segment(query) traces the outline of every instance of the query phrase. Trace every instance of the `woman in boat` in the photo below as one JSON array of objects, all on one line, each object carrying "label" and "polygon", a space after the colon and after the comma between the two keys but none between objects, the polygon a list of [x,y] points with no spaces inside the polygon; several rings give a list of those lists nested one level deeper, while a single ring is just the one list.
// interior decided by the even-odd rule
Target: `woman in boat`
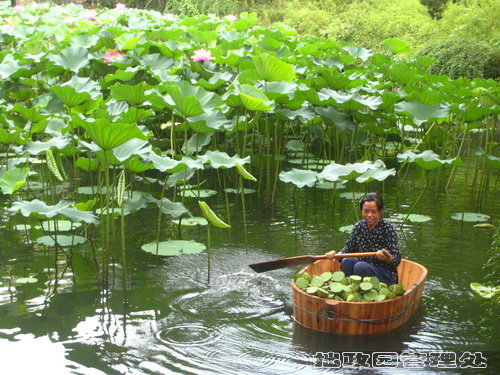
[{"label": "woman in boat", "polygon": [[[361,199],[360,204],[363,219],[355,224],[345,246],[340,253],[372,252],[376,251],[376,257],[367,257],[360,260],[357,258],[343,258],[341,261],[341,270],[348,276],[353,275],[358,275],[362,277],[371,276],[376,276],[380,281],[390,285],[394,284],[398,282],[397,266],[400,264],[401,258],[398,242],[398,237],[396,229],[392,224],[382,218],[384,207],[383,198],[377,193],[368,193]],[[326,254],[328,258],[332,260],[337,251],[332,251]]]}]

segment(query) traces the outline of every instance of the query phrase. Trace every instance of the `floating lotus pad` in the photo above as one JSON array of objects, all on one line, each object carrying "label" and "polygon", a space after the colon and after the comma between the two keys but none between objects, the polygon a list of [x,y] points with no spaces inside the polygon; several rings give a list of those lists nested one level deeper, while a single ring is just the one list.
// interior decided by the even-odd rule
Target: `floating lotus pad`
[{"label": "floating lotus pad", "polygon": [[351,233],[354,226],[352,223],[351,225],[343,226],[339,228],[339,231],[342,232],[347,233]]},{"label": "floating lotus pad", "polygon": [[[176,256],[184,254],[194,254],[203,252],[207,247],[203,244],[199,243],[192,240],[189,241],[185,240],[171,240],[167,241],[163,241],[158,244],[156,242],[143,245],[141,249],[147,252],[151,253],[155,255],[166,256]],[[156,252],[158,247],[158,253]]]},{"label": "floating lotus pad", "polygon": [[36,283],[39,280],[36,278],[31,277],[27,277],[25,278],[20,278],[16,280],[17,283],[22,284]]},{"label": "floating lotus pad", "polygon": [[42,229],[45,231],[55,232],[56,231],[70,231],[75,229],[81,226],[82,224],[77,222],[73,222],[68,220],[58,220],[57,223],[57,227],[55,222],[53,221],[43,221],[39,224],[34,227],[38,229]]},{"label": "floating lotus pad", "polygon": [[404,220],[408,215],[408,217],[406,220],[413,222],[426,222],[432,220],[430,216],[417,214],[409,214],[411,215],[404,214],[400,214],[396,217],[399,219],[400,219]]},{"label": "floating lotus pad", "polygon": [[482,299],[491,300],[490,299],[495,301],[499,300],[500,296],[500,286],[492,287],[493,286],[488,286],[478,283],[474,282],[470,284],[470,286],[471,290],[474,295],[479,298]]},{"label": "floating lotus pad", "polygon": [[188,218],[184,218],[180,220],[180,225],[183,226],[187,227],[204,226],[208,225],[208,221],[203,217],[192,217]]},{"label": "floating lotus pad", "polygon": [[64,247],[68,247],[85,243],[85,238],[80,236],[60,235],[56,236],[43,236],[36,239],[35,242],[47,246],[55,246],[55,239],[57,239],[57,245]]},{"label": "floating lotus pad", "polygon": [[[241,190],[240,189],[228,188],[224,191],[228,193],[241,194]],[[244,188],[243,191],[244,194],[251,194],[256,193],[256,189],[246,188]]]},{"label": "floating lotus pad", "polygon": [[464,212],[466,213],[457,213],[451,216],[452,219],[460,221],[469,222],[485,222],[489,220],[490,216],[484,214],[476,213],[470,213]]},{"label": "floating lotus pad", "polygon": [[182,196],[194,198],[204,198],[212,196],[218,193],[216,192],[218,191],[207,189],[206,189],[186,190],[188,189],[178,192],[178,196]]}]

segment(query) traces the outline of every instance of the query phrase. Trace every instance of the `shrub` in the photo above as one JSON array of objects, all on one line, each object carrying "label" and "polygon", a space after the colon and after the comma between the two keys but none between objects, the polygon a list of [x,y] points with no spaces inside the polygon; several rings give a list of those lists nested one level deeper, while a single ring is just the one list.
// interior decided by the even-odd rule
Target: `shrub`
[{"label": "shrub", "polygon": [[498,61],[498,53],[491,46],[484,42],[473,41],[466,39],[434,41],[425,46],[419,51],[418,56],[429,57],[437,61],[428,68],[430,74],[447,75],[452,79],[463,77],[471,79],[476,78],[498,78],[498,76],[492,77],[491,75],[498,74],[498,67],[488,65]]}]

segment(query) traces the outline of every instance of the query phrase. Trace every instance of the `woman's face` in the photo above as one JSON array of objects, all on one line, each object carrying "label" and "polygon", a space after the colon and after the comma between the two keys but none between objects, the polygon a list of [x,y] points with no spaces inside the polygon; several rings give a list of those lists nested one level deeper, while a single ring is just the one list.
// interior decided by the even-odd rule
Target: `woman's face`
[{"label": "woman's face", "polygon": [[362,211],[362,216],[364,220],[365,220],[367,224],[369,229],[373,229],[378,223],[383,212],[383,210],[379,210],[376,202],[374,201],[368,201],[363,204]]}]

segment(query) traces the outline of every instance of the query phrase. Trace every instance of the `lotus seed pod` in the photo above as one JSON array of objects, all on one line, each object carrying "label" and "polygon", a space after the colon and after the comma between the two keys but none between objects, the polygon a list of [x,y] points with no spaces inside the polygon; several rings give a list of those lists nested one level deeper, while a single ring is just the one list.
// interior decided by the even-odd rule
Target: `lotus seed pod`
[{"label": "lotus seed pod", "polygon": [[383,294],[378,294],[375,299],[375,301],[380,302],[378,301],[382,301],[386,299],[386,296]]},{"label": "lotus seed pod", "polygon": [[311,286],[307,288],[306,291],[309,294],[315,295],[317,293],[318,287],[312,286]]},{"label": "lotus seed pod", "polygon": [[351,284],[350,287],[352,292],[358,292],[360,289],[360,285],[358,284]]},{"label": "lotus seed pod", "polygon": [[367,282],[363,281],[360,285],[361,290],[365,292],[366,292],[372,289],[373,287],[373,285],[369,282]]},{"label": "lotus seed pod", "polygon": [[362,294],[358,292],[354,292],[353,294],[356,300],[356,302],[361,302],[363,298],[363,295]]},{"label": "lotus seed pod", "polygon": [[379,291],[379,295],[380,294],[388,295],[390,292],[390,290],[386,287],[381,287]]},{"label": "lotus seed pod", "polygon": [[327,271],[327,272],[322,273],[320,276],[324,283],[329,282],[332,277],[332,273]]},{"label": "lotus seed pod", "polygon": [[346,301],[349,302],[356,302],[356,298],[353,294],[349,294],[349,295]]},{"label": "lotus seed pod", "polygon": [[346,277],[344,277],[344,278],[340,280],[340,283],[344,285],[348,285],[349,283],[349,279]]},{"label": "lotus seed pod", "polygon": [[387,284],[382,282],[380,282],[380,288],[388,288]]},{"label": "lotus seed pod", "polygon": [[313,276],[312,280],[310,282],[310,286],[319,287],[323,285],[323,280],[318,276]]},{"label": "lotus seed pod", "polygon": [[362,282],[362,278],[360,276],[356,275],[351,275],[350,277],[349,275],[350,282],[353,284],[358,284],[358,285]]},{"label": "lotus seed pod", "polygon": [[318,288],[317,291],[317,295],[320,297],[324,298],[328,296],[329,294],[327,290],[326,292],[326,290],[322,288]]},{"label": "lotus seed pod", "polygon": [[338,294],[344,291],[343,286],[343,285],[337,282],[335,282],[330,284],[330,291],[335,294]]},{"label": "lotus seed pod", "polygon": [[345,276],[344,272],[340,271],[336,271],[338,272],[334,272],[332,276],[332,280],[336,282],[340,282]]},{"label": "lotus seed pod", "polygon": [[377,293],[375,291],[371,290],[363,294],[364,299],[366,299],[368,301],[375,301],[377,297]]},{"label": "lotus seed pod", "polygon": [[309,282],[306,278],[302,277],[301,277],[297,279],[296,282],[297,287],[303,290],[309,287]]},{"label": "lotus seed pod", "polygon": [[335,295],[334,300],[341,301],[346,301],[340,297],[341,296]]}]

